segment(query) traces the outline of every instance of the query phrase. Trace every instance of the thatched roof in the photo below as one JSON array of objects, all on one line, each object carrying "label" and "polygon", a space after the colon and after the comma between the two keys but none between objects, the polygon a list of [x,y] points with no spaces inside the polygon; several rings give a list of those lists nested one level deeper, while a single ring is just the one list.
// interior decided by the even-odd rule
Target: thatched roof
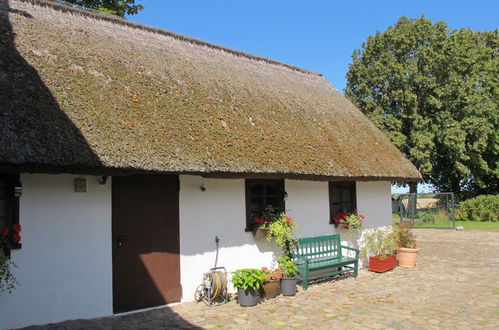
[{"label": "thatched roof", "polygon": [[334,179],[383,180],[418,180],[420,174],[373,124],[319,74],[264,58],[232,50],[162,30],[132,23],[126,20],[99,13],[76,9],[48,0],[0,0],[0,169],[17,171],[110,173],[114,171],[188,173],[239,176],[274,176],[323,180]]}]

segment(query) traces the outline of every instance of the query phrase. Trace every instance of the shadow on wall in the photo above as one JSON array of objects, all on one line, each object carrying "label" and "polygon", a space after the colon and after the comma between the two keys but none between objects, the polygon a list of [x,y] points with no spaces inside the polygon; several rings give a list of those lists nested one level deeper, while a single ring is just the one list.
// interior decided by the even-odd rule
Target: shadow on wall
[{"label": "shadow on wall", "polygon": [[[81,171],[83,166],[88,167],[99,167],[103,165],[80,131],[62,109],[56,99],[40,77],[36,69],[32,67],[18,50],[15,43],[16,35],[13,30],[11,21],[20,26],[29,23],[33,18],[29,13],[11,8],[9,0],[0,0],[0,141],[0,170],[17,172],[42,169],[55,170],[63,167],[69,170]],[[25,43],[28,37],[23,37]]]}]

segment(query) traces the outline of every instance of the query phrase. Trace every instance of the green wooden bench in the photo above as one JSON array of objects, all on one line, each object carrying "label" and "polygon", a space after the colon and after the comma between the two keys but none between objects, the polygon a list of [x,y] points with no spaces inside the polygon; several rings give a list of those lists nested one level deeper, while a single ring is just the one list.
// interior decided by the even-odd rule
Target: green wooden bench
[{"label": "green wooden bench", "polygon": [[[299,270],[298,279],[302,281],[303,289],[307,291],[309,279],[317,279],[353,271],[354,276],[357,277],[358,273],[359,253],[359,249],[341,245],[340,234],[331,235],[306,238],[299,239],[296,246],[291,250],[290,257],[295,260]],[[350,250],[355,252],[355,257],[343,256],[342,249]]]}]

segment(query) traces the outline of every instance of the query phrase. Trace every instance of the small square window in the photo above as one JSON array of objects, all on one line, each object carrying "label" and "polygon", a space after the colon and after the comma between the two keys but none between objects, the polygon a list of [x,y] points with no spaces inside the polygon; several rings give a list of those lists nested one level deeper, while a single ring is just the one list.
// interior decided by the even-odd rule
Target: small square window
[{"label": "small square window", "polygon": [[332,223],[331,217],[335,215],[340,212],[351,212],[355,211],[356,207],[356,195],[355,182],[329,182],[329,192],[330,214],[330,223]]},{"label": "small square window", "polygon": [[[17,249],[21,248],[21,244],[12,241],[12,226],[18,224],[19,224],[19,198],[15,192],[15,188],[20,186],[19,175],[11,174],[0,174],[0,230],[9,232],[8,233],[10,248]],[[7,249],[6,254],[9,255],[10,249]]]},{"label": "small square window", "polygon": [[245,185],[246,183],[246,231],[252,230],[252,220],[257,217],[261,216],[267,207],[270,206],[277,212],[284,212],[285,208],[284,195],[285,197],[284,184],[284,180],[269,180],[247,179]]}]

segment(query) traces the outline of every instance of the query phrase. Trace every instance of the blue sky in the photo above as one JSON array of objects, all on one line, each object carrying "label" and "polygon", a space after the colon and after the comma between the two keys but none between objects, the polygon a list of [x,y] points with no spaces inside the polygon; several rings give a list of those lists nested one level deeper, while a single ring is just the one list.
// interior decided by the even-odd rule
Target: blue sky
[{"label": "blue sky", "polygon": [[[270,58],[321,73],[337,88],[342,91],[346,83],[345,77],[353,50],[360,47],[367,38],[378,30],[383,31],[395,23],[399,17],[404,16],[411,18],[418,17],[424,14],[433,21],[446,21],[450,28],[471,28],[475,30],[493,30],[499,26],[499,0],[451,1],[428,0],[406,1],[402,0],[394,1],[378,1],[292,0],[285,1],[277,0],[253,0],[249,1],[231,0],[142,0],[145,9],[138,14],[127,17],[132,21],[161,28],[231,48]],[[392,192],[405,192],[408,188],[394,188]],[[432,188],[419,186],[425,192]]]},{"label": "blue sky", "polygon": [[411,18],[418,17],[424,13],[433,21],[446,21],[451,28],[471,28],[475,30],[492,30],[499,26],[499,1],[480,0],[428,1],[424,0],[412,1],[359,1],[311,0],[305,1],[257,0],[245,1],[231,0],[143,0],[144,10],[127,19],[144,24],[162,28],[228,47],[266,57],[322,73],[336,88],[343,90],[346,83],[345,77],[353,50],[360,47],[367,37],[394,24],[399,17],[404,15]]}]

